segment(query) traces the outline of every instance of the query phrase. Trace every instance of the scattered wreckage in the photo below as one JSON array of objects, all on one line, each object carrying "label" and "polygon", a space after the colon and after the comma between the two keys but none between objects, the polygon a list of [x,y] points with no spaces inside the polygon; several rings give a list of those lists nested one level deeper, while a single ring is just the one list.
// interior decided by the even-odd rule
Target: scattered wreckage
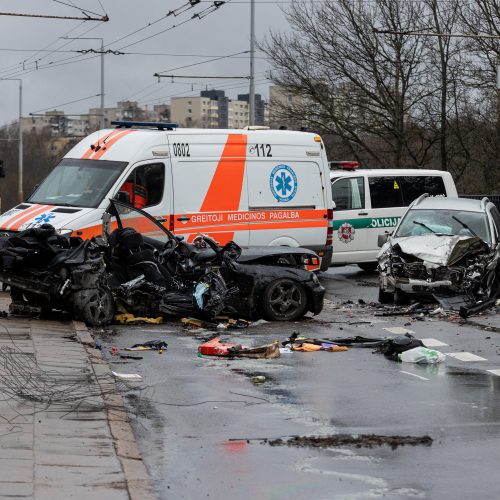
[{"label": "scattered wreckage", "polygon": [[268,320],[295,320],[309,311],[316,315],[322,310],[325,291],[315,274],[306,268],[319,258],[314,252],[300,248],[276,247],[254,247],[244,250],[232,241],[221,248],[208,236],[200,235],[193,245],[175,236],[158,221],[145,212],[119,201],[111,200],[111,213],[103,218],[103,236],[84,241],[79,238],[61,236],[48,224],[0,239],[0,280],[11,287],[12,311],[63,309],[92,327],[111,323],[116,311],[152,318],[163,316],[186,316],[211,319],[220,314],[255,320],[263,317]]},{"label": "scattered wreckage", "polygon": [[420,197],[411,205],[392,236],[382,235],[379,242],[383,245],[379,254],[379,302],[386,304],[394,302],[399,305],[409,304],[411,299],[437,301],[445,309],[458,309],[462,317],[479,312],[493,305],[500,296],[500,247],[498,240],[500,216],[495,206],[486,199],[480,200]]}]

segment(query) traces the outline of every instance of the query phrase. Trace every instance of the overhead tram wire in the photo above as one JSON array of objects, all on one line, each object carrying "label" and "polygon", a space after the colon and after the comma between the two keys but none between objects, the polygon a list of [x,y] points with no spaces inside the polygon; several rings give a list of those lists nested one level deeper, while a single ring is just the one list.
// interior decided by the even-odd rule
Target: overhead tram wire
[{"label": "overhead tram wire", "polygon": [[[193,94],[193,91],[184,91],[176,93],[162,96],[157,98],[145,101],[140,99],[139,101],[142,105],[158,103],[158,101],[166,101],[173,97],[178,97],[189,96]],[[236,85],[237,79],[231,83],[221,84],[223,85],[217,85],[217,90],[230,90],[238,88],[246,88],[248,84],[240,84]],[[211,86],[211,84],[216,82],[212,80],[204,83],[195,83],[198,85],[206,87],[207,86]],[[256,79],[256,83],[260,84],[265,82],[269,80],[267,77],[263,78]],[[265,72],[260,72],[261,75],[265,74]],[[190,84],[194,82],[190,82]]]},{"label": "overhead tram wire", "polygon": [[[27,70],[23,68],[22,73],[14,73],[17,75],[21,75],[25,73],[30,73],[34,70],[40,69],[38,65],[40,61],[50,56],[51,52],[35,61],[31,64],[35,64],[35,68],[30,68],[32,69]],[[100,26],[101,25],[94,25],[89,29],[83,32],[80,36],[88,33]],[[8,69],[0,69],[0,74],[4,74],[15,69],[9,66]],[[77,29],[83,24],[81,22],[77,27],[65,33],[68,34]],[[73,41],[65,41],[61,47],[67,46],[69,44]],[[23,64],[23,60],[19,63],[14,66],[16,67]],[[58,39],[47,46],[48,47],[53,44],[57,43]],[[78,55],[73,58],[80,58],[83,56]],[[57,63],[61,61],[61,60],[54,62]],[[26,61],[29,62],[29,57]]]},{"label": "overhead tram wire", "polygon": [[[200,16],[194,15],[187,19],[182,22],[175,25],[175,24],[166,29],[159,32],[153,34],[149,36],[131,43],[118,49],[120,52],[124,49],[142,42],[174,29],[183,25],[198,18]],[[65,64],[71,64],[73,59],[81,57],[82,56],[75,56],[74,58],[70,58],[64,59],[58,61],[52,62],[41,67],[36,67],[33,69],[19,72],[15,72],[7,76],[20,75],[30,73],[37,70],[44,69],[51,67],[56,67],[61,66]],[[108,43],[105,47],[108,47],[121,39],[118,39],[113,42]],[[226,0],[223,5],[230,3],[233,0]],[[124,39],[131,35],[130,34],[121,38]],[[88,58],[84,58],[79,60],[82,61]]]},{"label": "overhead tram wire", "polygon": [[[138,44],[162,34],[184,25],[196,19],[201,19],[212,13],[216,11],[221,7],[231,2],[233,0],[226,0],[214,10],[209,12],[201,17],[200,18],[200,14],[204,12],[203,10],[199,12],[181,22],[177,24],[174,24],[167,28],[163,30],[126,45],[120,47],[119,50],[123,50],[130,47]],[[113,45],[116,41],[115,41],[107,45]]]},{"label": "overhead tram wire", "polygon": [[95,97],[100,95],[101,94],[97,94],[93,95],[82,98],[77,99],[63,103],[47,107],[47,108],[40,109],[33,111],[28,114],[32,115],[38,113],[39,113],[50,110],[55,110],[56,108],[65,106],[71,104],[95,98]]},{"label": "overhead tram wire", "polygon": [[242,51],[240,52],[239,52],[223,56],[213,58],[208,60],[181,66],[169,69],[163,70],[159,72],[154,74],[154,76],[162,76],[159,73],[175,71],[181,69],[197,66],[224,59],[249,53],[249,51]]},{"label": "overhead tram wire", "polygon": [[[78,10],[83,13],[89,13],[97,16],[101,15],[88,9],[85,9],[81,7],[75,5],[73,2],[69,3],[64,2],[61,0],[51,0],[55,3],[61,4]],[[103,8],[103,14],[107,17],[106,13]],[[101,7],[103,7],[101,3],[100,2]]]}]

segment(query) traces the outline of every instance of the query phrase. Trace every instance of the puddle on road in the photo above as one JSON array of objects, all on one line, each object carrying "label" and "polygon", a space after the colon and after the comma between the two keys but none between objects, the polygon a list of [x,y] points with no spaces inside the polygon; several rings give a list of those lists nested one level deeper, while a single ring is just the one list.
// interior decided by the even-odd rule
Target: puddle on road
[{"label": "puddle on road", "polygon": [[305,447],[319,448],[338,447],[372,448],[386,445],[390,447],[394,450],[401,446],[409,445],[414,446],[421,445],[430,446],[434,440],[428,435],[420,436],[400,436],[396,435],[392,436],[378,435],[373,434],[359,435],[337,434],[339,435],[317,436],[295,436],[288,438],[281,438],[270,440],[264,440],[261,442],[274,446]]}]

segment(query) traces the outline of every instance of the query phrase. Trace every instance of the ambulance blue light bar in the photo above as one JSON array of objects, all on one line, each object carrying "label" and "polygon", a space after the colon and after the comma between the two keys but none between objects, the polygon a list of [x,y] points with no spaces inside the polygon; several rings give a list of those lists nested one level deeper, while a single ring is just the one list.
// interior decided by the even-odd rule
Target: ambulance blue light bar
[{"label": "ambulance blue light bar", "polygon": [[127,121],[112,121],[111,124],[116,126],[116,128],[123,128],[142,127],[155,128],[159,130],[175,130],[178,126],[178,124],[174,123],[149,122]]}]

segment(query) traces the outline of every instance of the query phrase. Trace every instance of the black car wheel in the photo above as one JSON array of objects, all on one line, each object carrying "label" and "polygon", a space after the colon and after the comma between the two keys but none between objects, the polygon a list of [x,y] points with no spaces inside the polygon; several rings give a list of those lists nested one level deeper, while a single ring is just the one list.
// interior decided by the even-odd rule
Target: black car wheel
[{"label": "black car wheel", "polygon": [[363,263],[359,263],[357,264],[359,268],[366,272],[372,272],[376,271],[378,263],[376,262],[365,262]]},{"label": "black car wheel", "polygon": [[281,278],[268,285],[263,294],[262,305],[263,315],[266,320],[277,321],[285,321],[294,320],[304,315],[307,307],[307,296],[304,287],[299,283],[293,280],[285,278]]},{"label": "black car wheel", "polygon": [[390,304],[394,302],[394,294],[389,292],[384,291],[381,287],[379,287],[378,301],[382,304]]},{"label": "black car wheel", "polygon": [[90,326],[102,326],[111,323],[114,313],[114,305],[113,298],[108,288],[101,288],[81,290],[76,292],[73,296],[73,309],[76,317]]}]

